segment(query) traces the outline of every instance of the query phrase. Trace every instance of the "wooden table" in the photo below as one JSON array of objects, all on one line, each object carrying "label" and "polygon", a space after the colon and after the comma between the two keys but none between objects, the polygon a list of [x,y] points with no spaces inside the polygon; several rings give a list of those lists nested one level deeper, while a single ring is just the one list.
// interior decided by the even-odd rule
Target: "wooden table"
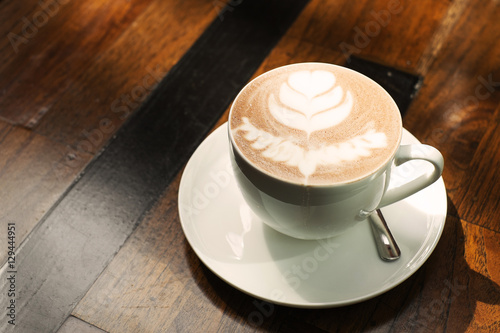
[{"label": "wooden table", "polygon": [[[234,331],[311,332],[337,331],[342,332],[500,332],[500,18],[499,1],[462,0],[450,1],[287,1],[242,0],[218,1],[136,0],[132,1],[0,0],[0,124],[0,279],[0,332],[230,332]],[[444,181],[447,189],[448,212],[442,238],[426,263],[404,282],[384,294],[358,304],[332,309],[304,309],[266,305],[225,283],[200,262],[183,235],[179,218],[177,197],[182,169],[195,149],[211,131],[226,121],[228,107],[241,87],[254,76],[278,66],[303,61],[320,61],[349,66],[354,65],[382,80],[403,97],[404,126],[420,140],[438,148],[445,157]]]}]

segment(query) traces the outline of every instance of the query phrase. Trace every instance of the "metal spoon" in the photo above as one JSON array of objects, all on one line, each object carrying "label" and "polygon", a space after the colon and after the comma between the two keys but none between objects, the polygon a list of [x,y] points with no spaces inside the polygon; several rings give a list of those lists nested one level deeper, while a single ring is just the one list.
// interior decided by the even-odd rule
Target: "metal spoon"
[{"label": "metal spoon", "polygon": [[389,229],[381,211],[378,209],[368,217],[379,255],[382,260],[387,261],[393,261],[399,258],[401,253],[399,248]]}]

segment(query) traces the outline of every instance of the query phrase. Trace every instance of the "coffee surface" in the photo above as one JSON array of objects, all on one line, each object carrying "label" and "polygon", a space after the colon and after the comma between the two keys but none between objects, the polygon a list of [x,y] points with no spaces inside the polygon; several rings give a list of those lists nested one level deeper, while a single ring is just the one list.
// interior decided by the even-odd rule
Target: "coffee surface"
[{"label": "coffee surface", "polygon": [[351,182],[370,175],[389,160],[398,148],[402,130],[401,119],[398,108],[387,92],[372,80],[358,73],[343,67],[319,63],[305,63],[281,67],[263,74],[252,81],[240,92],[232,106],[230,116],[230,131],[239,150],[250,162],[261,170],[277,178],[294,183],[310,185],[326,185]]}]

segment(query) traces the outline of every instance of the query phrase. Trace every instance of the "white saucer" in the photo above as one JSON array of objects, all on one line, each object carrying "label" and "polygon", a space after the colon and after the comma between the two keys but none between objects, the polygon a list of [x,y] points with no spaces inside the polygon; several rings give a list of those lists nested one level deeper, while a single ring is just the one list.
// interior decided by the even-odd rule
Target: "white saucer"
[{"label": "white saucer", "polygon": [[[382,210],[392,232],[402,251],[401,259],[388,263],[379,259],[368,222],[359,223],[345,234],[322,241],[309,241],[297,240],[281,234],[264,225],[250,210],[239,191],[230,166],[227,124],[223,124],[200,145],[187,164],[180,183],[179,196],[180,219],[186,238],[201,261],[218,276],[234,287],[259,299],[282,305],[307,308],[322,308],[348,305],[372,298],[398,285],[414,273],[427,259],[434,249],[443,231],[447,208],[446,191],[442,179],[411,197],[387,207]],[[401,172],[418,174],[422,168],[415,160]],[[419,142],[405,129],[402,143],[412,143]]]}]

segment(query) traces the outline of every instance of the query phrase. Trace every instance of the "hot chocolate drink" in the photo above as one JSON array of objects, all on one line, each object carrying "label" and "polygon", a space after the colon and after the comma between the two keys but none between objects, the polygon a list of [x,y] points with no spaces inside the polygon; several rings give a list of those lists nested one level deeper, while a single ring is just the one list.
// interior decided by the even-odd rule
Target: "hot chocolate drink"
[{"label": "hot chocolate drink", "polygon": [[281,67],[261,75],[249,83],[236,98],[231,109],[229,125],[237,148],[242,155],[261,171],[274,177],[291,183],[307,185],[330,185],[353,182],[372,174],[392,158],[399,146],[402,128],[400,115],[397,106],[387,92],[372,80],[354,71],[338,66],[319,63],[303,63]]}]

